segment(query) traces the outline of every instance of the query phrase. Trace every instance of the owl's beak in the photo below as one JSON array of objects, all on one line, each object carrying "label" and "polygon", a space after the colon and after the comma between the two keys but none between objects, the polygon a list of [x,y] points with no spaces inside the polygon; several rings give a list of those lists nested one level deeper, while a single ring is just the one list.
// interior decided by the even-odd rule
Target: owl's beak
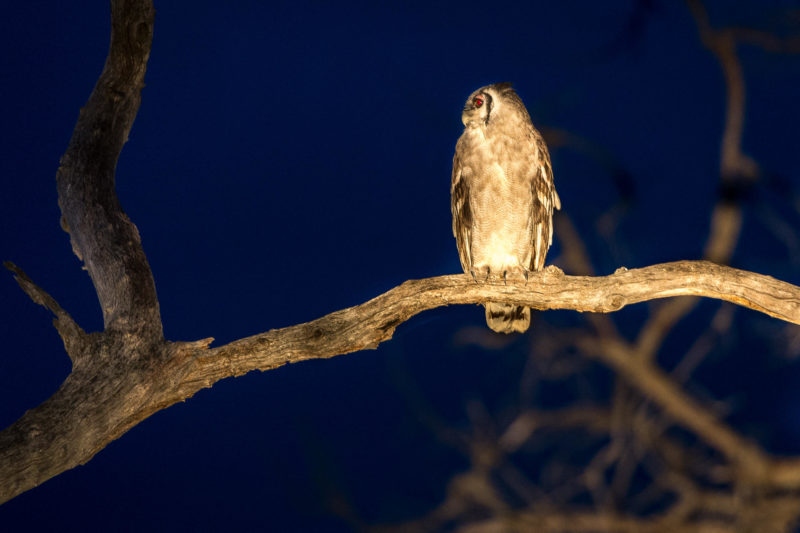
[{"label": "owl's beak", "polygon": [[473,110],[468,107],[465,107],[462,112],[461,119],[462,123],[465,127],[469,125],[470,119],[470,114],[471,116]]}]

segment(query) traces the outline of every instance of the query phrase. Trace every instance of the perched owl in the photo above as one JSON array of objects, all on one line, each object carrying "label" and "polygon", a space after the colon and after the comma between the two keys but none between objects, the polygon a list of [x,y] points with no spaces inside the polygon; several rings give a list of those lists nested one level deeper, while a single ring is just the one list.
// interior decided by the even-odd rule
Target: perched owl
[{"label": "perched owl", "polygon": [[[541,135],[534,127],[523,103],[509,83],[498,83],[480,88],[470,95],[462,112],[462,121],[465,128],[457,143],[453,163],[451,187],[451,207],[453,218],[453,230],[463,270],[480,281],[492,278],[526,280],[529,272],[543,270],[547,250],[552,242],[552,209],[560,209],[560,200],[555,190],[549,153]],[[526,331],[530,324],[530,308],[500,303],[486,303],[485,310],[487,324],[493,331],[505,333]]]}]

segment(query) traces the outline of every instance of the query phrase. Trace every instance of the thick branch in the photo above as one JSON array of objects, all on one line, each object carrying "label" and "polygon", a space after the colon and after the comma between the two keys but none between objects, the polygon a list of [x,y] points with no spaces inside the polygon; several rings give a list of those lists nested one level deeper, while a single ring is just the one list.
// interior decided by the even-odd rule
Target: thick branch
[{"label": "thick branch", "polygon": [[101,305],[106,329],[131,333],[161,341],[162,327],[153,277],[140,242],[138,231],[122,210],[115,192],[115,169],[120,152],[127,138],[140,104],[142,87],[153,34],[154,10],[151,0],[115,0],[111,2],[112,20],[111,46],[104,69],[86,105],[81,112],[68,148],[62,158],[57,177],[59,202],[62,212],[62,225],[70,234],[74,252],[83,260],[95,286]]},{"label": "thick branch", "polygon": [[[83,463],[124,432],[157,411],[189,397],[221,379],[256,370],[268,370],[289,363],[334,356],[376,346],[391,337],[398,326],[419,312],[446,305],[494,301],[526,305],[540,309],[567,309],[592,312],[611,312],[633,303],[672,296],[693,295],[726,300],[792,323],[800,323],[800,288],[767,276],[704,262],[683,261],[618,272],[606,277],[565,276],[555,268],[533,274],[527,284],[475,283],[468,275],[455,275],[409,281],[363,304],[336,312],[308,323],[271,331],[208,350],[209,339],[196,343],[162,344],[148,347],[126,335],[107,331],[99,336],[86,336],[81,350],[91,354],[69,377],[56,394],[0,434],[0,503],[70,468]],[[765,454],[760,464],[764,477],[783,486],[800,486],[800,466],[790,459],[778,465]],[[139,357],[118,357],[135,353]]]},{"label": "thick branch", "polygon": [[[391,337],[397,326],[420,312],[444,305],[478,303],[493,301],[525,305],[538,309],[567,309],[585,312],[606,313],[616,311],[627,305],[671,296],[701,296],[728,301],[800,325],[800,288],[767,276],[702,261],[679,261],[630,270],[622,269],[612,275],[601,277],[567,276],[554,269],[531,274],[528,284],[476,283],[467,275],[455,275],[409,281],[361,305],[332,313],[314,321],[253,336],[210,351],[203,358],[194,377],[211,381],[257,369],[264,370],[287,363],[333,356],[376,346]],[[209,371],[199,371],[208,366]]]},{"label": "thick branch", "polygon": [[164,390],[164,382],[150,377],[163,374],[172,380],[180,379],[180,371],[166,367],[182,360],[171,345],[165,343],[153,278],[136,228],[121,209],[115,190],[114,176],[117,160],[136,116],[153,34],[154,14],[152,0],[111,0],[111,45],[102,73],[80,116],[56,177],[63,228],[70,233],[74,253],[83,260],[95,286],[104,316],[105,332],[87,335],[51,297],[34,284],[22,271],[10,265],[21,287],[37,302],[49,308],[57,317],[55,324],[74,363],[71,375],[50,399],[30,411],[0,435],[0,498],[1,502],[91,458],[99,450],[154,411],[153,396]]}]

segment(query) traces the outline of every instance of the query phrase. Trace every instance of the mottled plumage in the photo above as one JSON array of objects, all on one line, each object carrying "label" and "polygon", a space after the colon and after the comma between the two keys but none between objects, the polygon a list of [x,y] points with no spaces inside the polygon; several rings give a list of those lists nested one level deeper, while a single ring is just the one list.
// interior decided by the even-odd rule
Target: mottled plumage
[{"label": "mottled plumage", "polygon": [[[454,156],[451,187],[451,207],[453,218],[453,229],[463,270],[481,281],[494,277],[502,279],[527,279],[528,272],[543,270],[547,250],[552,242],[552,209],[560,209],[560,200],[555,190],[549,153],[542,137],[532,124],[524,104],[509,83],[499,83],[480,88],[471,94],[461,115],[465,130],[458,140]],[[506,304],[486,303],[486,322],[493,331],[506,333],[526,331],[530,324],[530,309]]]}]

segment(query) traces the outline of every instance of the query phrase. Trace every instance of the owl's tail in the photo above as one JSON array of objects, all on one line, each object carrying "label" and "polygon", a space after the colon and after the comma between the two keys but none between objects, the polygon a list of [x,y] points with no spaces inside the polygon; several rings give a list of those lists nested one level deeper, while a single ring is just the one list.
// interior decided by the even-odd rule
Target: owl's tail
[{"label": "owl's tail", "polygon": [[524,332],[529,328],[531,320],[530,308],[501,303],[487,303],[485,306],[485,313],[487,325],[494,331],[500,333]]}]

